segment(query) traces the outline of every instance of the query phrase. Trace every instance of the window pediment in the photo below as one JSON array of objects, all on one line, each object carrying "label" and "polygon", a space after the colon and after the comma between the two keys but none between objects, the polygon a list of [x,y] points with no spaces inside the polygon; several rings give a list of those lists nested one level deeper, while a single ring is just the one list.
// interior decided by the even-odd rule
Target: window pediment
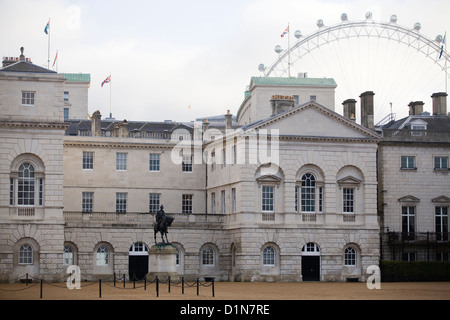
[{"label": "window pediment", "polygon": [[450,203],[450,198],[443,195],[440,196],[435,198],[431,200],[434,203],[441,204],[445,204],[449,205]]},{"label": "window pediment", "polygon": [[282,180],[283,179],[279,177],[274,175],[265,175],[258,177],[256,180],[260,186],[263,184],[275,185],[278,187],[280,184]]},{"label": "window pediment", "polygon": [[336,181],[338,182],[340,188],[345,187],[356,187],[358,190],[360,186],[362,182],[363,181],[359,179],[352,176],[347,176]]},{"label": "window pediment", "polygon": [[417,203],[421,200],[411,195],[407,195],[407,196],[402,197],[397,200],[400,202],[408,202]]}]

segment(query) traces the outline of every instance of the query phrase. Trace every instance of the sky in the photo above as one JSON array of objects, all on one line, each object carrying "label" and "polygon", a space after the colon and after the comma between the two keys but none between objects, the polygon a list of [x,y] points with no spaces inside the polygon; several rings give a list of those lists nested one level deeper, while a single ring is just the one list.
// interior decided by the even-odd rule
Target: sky
[{"label": "sky", "polygon": [[[398,15],[398,24],[412,27],[416,21],[422,24],[421,32],[433,39],[438,34],[443,34],[450,26],[449,20],[450,4],[449,0],[383,0],[379,1],[357,0],[229,0],[225,1],[207,0],[125,1],[105,0],[0,0],[0,56],[18,56],[20,46],[25,48],[25,56],[30,58],[34,64],[46,66],[48,62],[48,37],[44,32],[44,28],[50,18],[51,23],[50,42],[50,66],[58,50],[57,71],[61,73],[88,73],[92,76],[89,92],[89,113],[99,110],[105,118],[111,112],[115,119],[158,121],[170,120],[179,121],[191,121],[197,118],[225,114],[228,110],[235,115],[244,98],[244,92],[252,76],[261,76],[257,66],[262,63],[269,67],[278,57],[274,50],[275,45],[288,46],[280,36],[289,22],[292,31],[299,29],[305,36],[317,31],[316,20],[323,19],[326,25],[339,23],[341,14],[346,12],[351,20],[364,20],[366,12],[372,12],[374,20],[388,21],[392,14]],[[431,91],[424,99],[426,111],[431,105]],[[336,99],[336,111],[342,113],[342,106],[339,95]],[[102,81],[111,74],[111,83],[101,87]],[[332,75],[313,73],[312,77],[332,77]],[[342,71],[351,75],[351,67],[343,66]],[[406,100],[396,103],[406,110]],[[351,92],[352,96],[346,98],[357,98],[360,92]],[[338,83],[338,88],[344,88],[346,84]],[[306,63],[304,72],[311,72]],[[332,58],[320,56],[331,62]],[[435,90],[442,91],[443,87]]]}]

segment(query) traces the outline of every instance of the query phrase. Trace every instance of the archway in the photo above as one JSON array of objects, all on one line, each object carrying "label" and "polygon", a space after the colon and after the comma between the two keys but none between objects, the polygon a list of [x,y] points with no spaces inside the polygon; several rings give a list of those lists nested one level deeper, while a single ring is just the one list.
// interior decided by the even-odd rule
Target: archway
[{"label": "archway", "polygon": [[311,242],[304,245],[302,249],[302,281],[320,281],[320,270],[321,264],[320,249],[317,244]]},{"label": "archway", "polygon": [[129,252],[129,278],[132,279],[141,280],[145,277],[148,272],[148,266],[149,261],[148,254],[148,248],[146,244],[142,242],[136,242],[130,247]]}]

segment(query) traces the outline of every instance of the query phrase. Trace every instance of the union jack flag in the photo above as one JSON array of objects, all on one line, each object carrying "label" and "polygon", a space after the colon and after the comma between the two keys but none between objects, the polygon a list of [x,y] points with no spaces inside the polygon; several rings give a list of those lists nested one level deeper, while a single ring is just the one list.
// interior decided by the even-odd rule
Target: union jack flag
[{"label": "union jack flag", "polygon": [[281,35],[281,37],[285,37],[283,36],[286,35],[289,31],[289,26],[288,26]]},{"label": "union jack flag", "polygon": [[111,75],[109,76],[101,83],[101,87],[103,87],[103,85],[110,82],[111,80]]}]

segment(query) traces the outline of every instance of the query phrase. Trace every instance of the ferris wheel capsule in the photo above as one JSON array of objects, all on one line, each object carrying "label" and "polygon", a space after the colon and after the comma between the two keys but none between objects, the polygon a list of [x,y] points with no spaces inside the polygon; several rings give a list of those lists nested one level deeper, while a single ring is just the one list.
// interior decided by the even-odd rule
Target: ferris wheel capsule
[{"label": "ferris wheel capsule", "polygon": [[319,19],[316,24],[318,24],[316,25],[320,28],[324,26],[324,23],[322,19]]},{"label": "ferris wheel capsule", "polygon": [[420,31],[421,27],[421,24],[418,22],[414,24],[414,28],[416,31]]},{"label": "ferris wheel capsule", "polygon": [[283,50],[280,45],[275,46],[275,49],[274,49],[277,54],[278,52],[278,54],[282,52]]},{"label": "ferris wheel capsule", "polygon": [[436,42],[441,43],[443,40],[443,36],[441,35],[437,35],[435,39]]},{"label": "ferris wheel capsule", "polygon": [[259,63],[258,69],[260,72],[264,72],[266,69],[265,65],[261,63],[260,65]]},{"label": "ferris wheel capsule", "polygon": [[391,15],[390,20],[391,23],[396,23],[397,21],[397,17],[394,13],[394,15]]},{"label": "ferris wheel capsule", "polygon": [[348,17],[346,13],[342,13],[341,16],[341,21],[343,22],[348,21]]},{"label": "ferris wheel capsule", "polygon": [[294,35],[298,40],[301,36],[302,38],[302,34],[300,30],[296,30],[294,34]]},{"label": "ferris wheel capsule", "polygon": [[366,18],[366,20],[371,20],[372,18],[372,12],[368,11],[370,12],[367,12],[365,16]]}]

